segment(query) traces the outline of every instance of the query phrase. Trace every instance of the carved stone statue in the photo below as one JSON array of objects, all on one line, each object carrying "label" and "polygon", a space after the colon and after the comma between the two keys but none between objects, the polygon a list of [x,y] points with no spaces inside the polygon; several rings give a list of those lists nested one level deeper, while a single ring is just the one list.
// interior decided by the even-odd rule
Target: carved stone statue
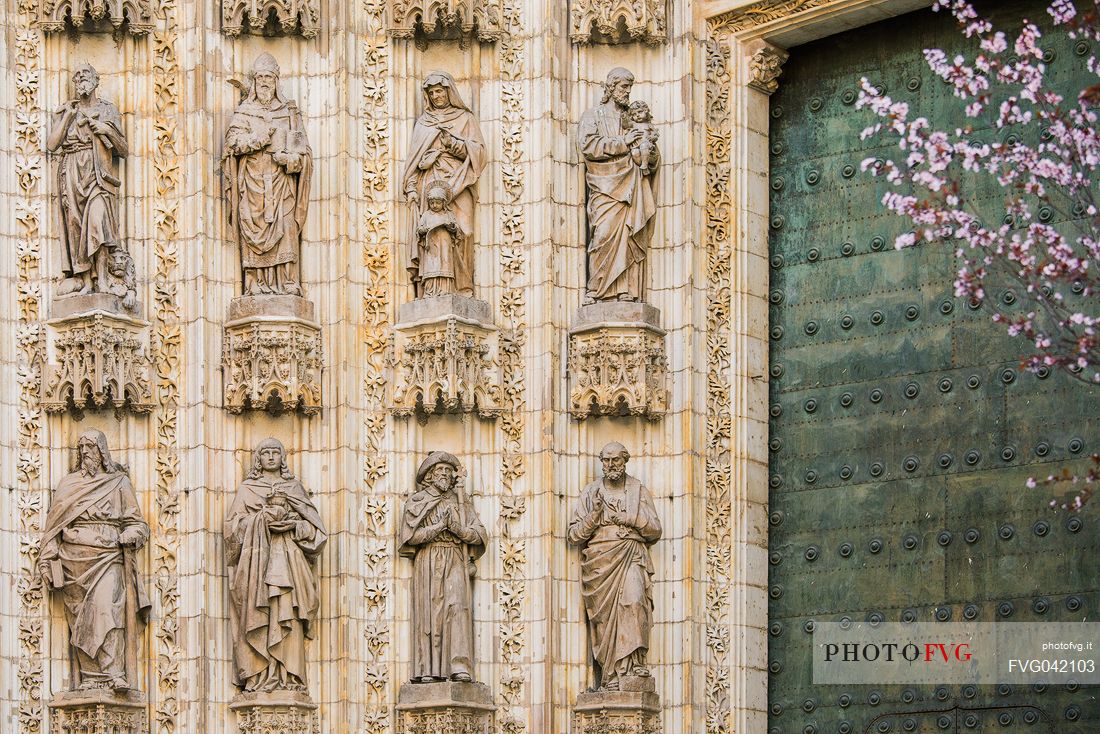
[{"label": "carved stone statue", "polygon": [[600,455],[604,476],[585,487],[569,525],[569,541],[583,547],[581,567],[582,593],[587,614],[593,655],[598,668],[598,688],[603,691],[618,691],[624,678],[650,678],[646,660],[653,615],[652,582],[653,568],[648,547],[661,537],[662,529],[650,492],[639,480],[626,474],[629,453],[622,444],[613,441],[602,448]]},{"label": "carved stone statue", "polygon": [[[424,110],[415,122],[401,186],[412,213],[412,229],[407,243],[408,255],[407,266],[417,297],[430,297],[454,293],[473,297],[473,223],[476,200],[476,184],[487,163],[484,139],[477,120],[459,96],[454,80],[450,74],[436,70],[423,81]],[[419,232],[426,216],[433,217],[429,193],[434,190],[437,195],[441,190],[450,200],[443,206],[453,215],[455,227],[434,238],[421,239]]]},{"label": "carved stone statue", "polygon": [[250,471],[239,487],[225,520],[224,533],[230,592],[230,617],[233,639],[235,681],[245,691],[306,691],[305,641],[314,637],[313,625],[319,606],[319,583],[313,562],[328,538],[319,514],[301,482],[289,470],[283,445],[273,437],[261,441],[254,451]]},{"label": "carved stone statue", "polygon": [[279,67],[272,55],[265,53],[256,59],[249,74],[251,84],[232,117],[225,135],[223,158],[224,192],[228,206],[230,231],[240,247],[243,276],[243,292],[245,296],[268,294],[302,295],[299,272],[301,235],[306,218],[312,169],[312,155],[299,109],[294,102],[284,98],[279,89]]},{"label": "carved stone statue", "polygon": [[656,144],[657,132],[650,123],[648,106],[635,108],[633,117],[628,112],[634,76],[627,69],[615,68],[607,76],[601,103],[585,112],[579,124],[578,140],[584,161],[587,193],[588,239],[588,274],[585,303],[614,300],[639,301],[643,299],[645,280],[645,262],[656,208],[652,180],[660,159]]},{"label": "carved stone statue", "polygon": [[[99,75],[93,67],[84,63],[76,69],[72,77],[76,96],[54,113],[46,144],[48,150],[59,157],[57,168],[57,193],[60,215],[60,232],[63,278],[57,295],[97,293],[125,294],[136,287],[132,263],[119,231],[118,203],[120,184],[116,162],[127,155],[128,149],[119,111],[115,105],[98,97]],[[120,257],[131,263],[128,268],[115,265]],[[132,309],[135,301],[130,297],[127,308]]]},{"label": "carved stone statue", "polygon": [[473,562],[483,554],[487,540],[486,532],[473,506],[456,480],[461,466],[456,456],[442,451],[434,451],[424,459],[417,473],[417,487],[405,504],[398,532],[398,553],[413,559],[412,596],[413,660],[412,681],[418,683],[449,680],[463,682],[471,682],[473,669],[472,592]]},{"label": "carved stone statue", "polygon": [[149,525],[144,521],[125,467],[112,460],[104,433],[93,429],[84,432],[78,439],[79,469],[63,477],[55,490],[42,537],[38,567],[46,587],[62,595],[69,632],[72,689],[111,689],[118,691],[137,687],[137,647],[150,606],[133,556],[149,539]]}]

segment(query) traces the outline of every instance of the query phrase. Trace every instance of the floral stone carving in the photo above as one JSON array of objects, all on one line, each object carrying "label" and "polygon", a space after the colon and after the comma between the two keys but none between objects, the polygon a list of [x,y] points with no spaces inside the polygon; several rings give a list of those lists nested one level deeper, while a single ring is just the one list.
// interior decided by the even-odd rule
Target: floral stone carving
[{"label": "floral stone carving", "polygon": [[488,734],[492,733],[495,707],[488,686],[482,683],[448,681],[428,683],[409,683],[401,686],[397,707],[397,734]]},{"label": "floral stone carving", "polygon": [[141,311],[127,312],[118,297],[110,294],[93,293],[68,296],[54,301],[47,331],[48,362],[43,371],[41,405],[47,412],[59,412],[71,407],[78,409],[103,407],[110,403],[117,409],[127,406],[136,413],[149,413],[154,406],[151,367],[145,349],[148,338],[148,322],[140,319]]},{"label": "floral stone carving", "polygon": [[320,730],[317,714],[317,705],[310,701],[308,696],[303,692],[281,690],[270,692],[241,693],[229,705],[230,709],[236,712],[238,731],[242,734],[319,734]]},{"label": "floral stone carving", "polygon": [[[574,708],[571,731],[575,734],[662,734],[659,698],[651,689],[590,692],[580,693]],[[652,678],[646,680],[652,686]]]},{"label": "floral stone carving", "polygon": [[129,33],[133,35],[145,35],[153,29],[153,16],[149,0],[41,0],[38,9],[37,26],[46,33],[63,31],[67,25],[76,29],[87,31],[102,28],[101,20],[108,20],[112,29],[118,29],[126,22]]},{"label": "floral stone carving", "polygon": [[666,0],[570,0],[570,19],[571,23],[570,38],[573,43],[588,43],[592,42],[621,43],[639,41],[652,44],[662,43],[668,40]]},{"label": "floral stone carving", "polygon": [[570,411],[575,418],[583,419],[591,415],[643,415],[653,419],[661,417],[667,410],[666,359],[664,343],[665,331],[659,327],[659,310],[647,304],[631,302],[602,302],[581,307],[569,335]]},{"label": "floral stone carving", "polygon": [[401,306],[399,322],[395,327],[396,377],[391,411],[398,416],[420,415],[424,417],[434,413],[476,413],[486,419],[501,413],[499,377],[495,358],[497,337],[496,328],[492,325],[488,303],[457,295],[414,300]]},{"label": "floral stone carving", "polygon": [[502,37],[502,17],[500,0],[390,0],[388,32],[395,38],[426,40],[459,39],[462,43],[472,35],[482,42],[494,42]]},{"label": "floral stone carving", "polygon": [[222,16],[222,32],[229,37],[238,37],[246,27],[251,34],[266,34],[271,30],[284,35],[299,34],[306,38],[315,38],[320,27],[319,18],[319,0],[221,0]]},{"label": "floral stone carving", "polygon": [[109,689],[95,689],[63,692],[55,695],[49,704],[51,731],[60,734],[143,734],[148,731],[145,696],[135,691],[113,691]]},{"label": "floral stone carving", "polygon": [[322,406],[321,377],[323,354],[320,326],[314,321],[314,305],[300,296],[242,296],[231,302],[223,342],[224,406],[230,413],[239,413],[247,408],[268,410],[274,412],[299,410],[308,415],[316,415]]}]

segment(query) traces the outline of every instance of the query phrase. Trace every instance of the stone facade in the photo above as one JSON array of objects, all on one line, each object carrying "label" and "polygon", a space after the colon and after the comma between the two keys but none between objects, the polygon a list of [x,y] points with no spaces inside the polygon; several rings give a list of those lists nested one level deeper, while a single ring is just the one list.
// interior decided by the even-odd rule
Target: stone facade
[{"label": "stone facade", "polygon": [[[43,530],[52,487],[72,469],[71,445],[88,428],[101,429],[129,475],[152,537],[136,556],[154,607],[137,663],[147,727],[161,734],[291,730],[320,732],[491,731],[511,734],[616,731],[720,734],[763,731],[766,706],[767,471],[767,90],[777,82],[785,44],[827,34],[855,0],[758,3],[744,11],[719,0],[648,2],[636,19],[625,2],[520,0],[360,0],[346,4],[163,1],[145,4],[108,4],[110,18],[60,34],[55,4],[9,0],[0,18],[9,47],[0,71],[8,123],[0,197],[9,215],[1,226],[0,475],[0,586],[0,681],[0,731],[24,734],[64,731],[66,713],[46,704],[68,685],[65,616],[40,583],[34,538]],[[61,338],[50,312],[61,267],[55,160],[45,153],[49,113],[67,98],[71,72],[83,60],[96,66],[103,95],[117,105],[130,148],[120,167],[119,221],[137,272],[133,390],[93,387],[77,412],[47,396]],[[278,437],[330,536],[316,560],[319,605],[308,656],[308,697],[236,701],[222,523],[256,443]],[[313,157],[308,219],[301,224],[300,279],[312,307],[307,317],[240,312],[241,255],[225,211],[223,138],[241,95],[233,85],[264,52],[278,61],[280,87],[300,108]],[[584,487],[600,475],[598,452],[611,440],[630,446],[630,473],[650,488],[664,535],[653,547],[653,622],[647,659],[654,691],[618,691],[627,708],[595,699],[577,549],[566,542],[569,519]],[[471,588],[474,675],[488,690],[433,708],[401,694],[412,668],[412,565],[397,556],[397,524],[421,459],[431,449],[454,453],[489,540]],[[486,143],[473,236],[474,299],[489,306],[486,319],[407,320],[403,310],[416,296],[405,264],[411,215],[399,184],[428,71],[445,68],[481,124]],[[648,102],[660,149],[643,296],[658,317],[602,321],[599,330],[576,329],[588,282],[585,168],[576,137],[582,115],[599,101],[610,69],[632,70],[635,96]],[[611,377],[595,361],[607,340],[622,340],[631,369]],[[410,349],[435,361],[424,342],[455,362],[421,383]],[[587,35],[609,22],[626,23],[627,34],[605,42]],[[236,346],[238,338],[264,341],[283,357]],[[902,0],[875,5],[901,13],[915,4]],[[247,31],[274,14],[269,35]],[[572,44],[555,39],[581,22]],[[111,33],[120,12],[131,32]],[[418,388],[427,420],[415,420]],[[133,410],[110,406],[122,393]]]}]

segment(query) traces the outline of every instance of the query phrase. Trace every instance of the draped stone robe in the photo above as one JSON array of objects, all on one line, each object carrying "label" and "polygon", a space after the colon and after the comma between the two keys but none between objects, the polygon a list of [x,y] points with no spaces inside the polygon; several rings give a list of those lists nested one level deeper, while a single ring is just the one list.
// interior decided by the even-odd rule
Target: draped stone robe
[{"label": "draped stone robe", "polygon": [[[434,181],[443,181],[451,191],[452,199],[448,208],[453,212],[461,235],[454,238],[451,253],[447,257],[453,270],[453,291],[463,295],[473,296],[473,224],[476,201],[475,186],[487,163],[484,140],[477,120],[449,86],[451,106],[435,110],[425,101],[425,110],[416,120],[401,184],[403,193],[414,198],[410,232],[407,247],[407,268],[419,298],[424,296],[421,278],[431,277],[432,264],[421,262],[421,245],[416,231],[422,215],[428,209],[427,190]],[[419,167],[427,156],[438,152],[435,162],[425,169]],[[444,145],[441,139],[441,130],[447,130],[452,137],[450,146]]]},{"label": "draped stone robe", "polygon": [[[98,98],[87,107],[79,107],[59,146],[61,156],[57,168],[57,193],[60,204],[60,233],[63,275],[73,277],[92,271],[95,260],[103,248],[111,248],[121,244],[118,217],[118,200],[120,181],[114,168],[114,157],[124,157],[128,151],[119,111],[114,104]],[[106,136],[93,133],[86,120],[90,118],[106,123],[110,131]],[[56,128],[65,112],[64,106],[54,113],[52,125]]]},{"label": "draped stone robe", "polygon": [[78,471],[66,475],[57,486],[46,522],[40,552],[40,564],[48,570],[59,565],[62,594],[70,636],[69,643],[73,686],[113,687],[112,682],[121,679],[136,688],[137,645],[151,606],[138,572],[132,550],[122,548],[118,542],[123,533],[139,547],[149,538],[149,527],[142,517],[130,480],[123,471],[103,472],[91,475]]},{"label": "draped stone robe", "polygon": [[[312,171],[312,154],[306,139],[300,112],[295,104],[277,97],[267,107],[251,97],[241,103],[235,111],[226,132],[223,165],[225,194],[229,213],[230,234],[240,245],[245,295],[290,293],[300,295],[299,261],[301,233],[306,220]],[[285,166],[275,160],[275,154],[289,152],[293,161]]]},{"label": "draped stone robe", "polygon": [[[398,534],[398,550],[401,555],[413,558],[412,597],[413,657],[412,679],[427,677],[445,679],[459,673],[473,674],[472,589],[473,562],[484,553],[488,536],[471,503],[460,503],[455,491],[441,492],[429,483],[414,492],[405,505]],[[458,512],[463,531],[460,536],[446,529],[433,539],[427,527],[439,522],[453,509]]]},{"label": "draped stone robe", "polygon": [[[652,582],[653,567],[648,546],[661,537],[662,529],[650,492],[635,478],[627,475],[624,488],[617,492],[602,478],[585,487],[569,525],[569,542],[583,546],[581,566],[582,594],[588,618],[593,655],[605,680],[614,677],[621,661],[633,657],[641,663],[648,648],[653,615]],[[603,510],[597,509],[595,499],[598,494],[603,496]]]},{"label": "draped stone robe", "polygon": [[[231,623],[233,631],[234,669],[237,682],[247,691],[284,689],[303,690],[306,684],[305,640],[314,638],[313,623],[319,607],[319,588],[312,562],[328,538],[318,511],[297,479],[269,481],[262,477],[243,481],[228,512],[224,526],[231,604]],[[262,511],[270,496],[278,491],[285,493],[289,512],[296,513],[293,529],[283,532],[271,532]]]},{"label": "draped stone robe", "polygon": [[[656,211],[651,177],[642,174],[640,165],[632,159],[631,148],[625,143],[621,109],[611,100],[586,111],[579,124],[578,138],[585,164],[585,178],[587,186],[587,210],[589,231],[587,295],[592,300],[642,300],[645,275],[644,265],[651,237],[652,219]],[[648,162],[651,171],[655,170],[660,159],[655,147]]]}]

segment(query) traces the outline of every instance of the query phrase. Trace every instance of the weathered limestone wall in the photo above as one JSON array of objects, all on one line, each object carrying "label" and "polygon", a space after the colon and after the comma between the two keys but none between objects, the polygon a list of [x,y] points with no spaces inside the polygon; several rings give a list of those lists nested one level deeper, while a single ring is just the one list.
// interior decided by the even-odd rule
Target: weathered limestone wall
[{"label": "weathered limestone wall", "polygon": [[[117,459],[127,464],[154,537],[139,556],[155,606],[144,648],[143,683],[155,732],[235,732],[222,520],[259,440],[274,435],[289,448],[291,467],[312,494],[331,536],[318,564],[322,593],[318,637],[309,644],[311,697],[320,705],[321,732],[394,732],[398,688],[410,673],[410,561],[395,555],[395,523],[423,455],[435,448],[453,452],[466,467],[465,484],[491,537],[474,585],[475,678],[491,686],[499,732],[567,732],[576,695],[593,684],[580,590],[579,551],[566,543],[567,523],[583,486],[600,475],[597,453],[607,441],[620,440],[633,454],[628,470],[652,490],[665,535],[653,548],[655,623],[650,652],[665,733],[728,732],[733,709],[766,707],[760,674],[745,691],[740,666],[765,669],[765,501],[762,399],[734,391],[741,351],[751,349],[754,366],[765,360],[766,308],[731,312],[731,278],[754,279],[763,267],[759,254],[732,260],[729,156],[712,119],[728,112],[729,70],[716,59],[699,3],[669,1],[665,43],[572,44],[567,3],[501,0],[501,39],[417,42],[387,34],[392,2],[322,3],[317,37],[222,35],[218,3],[163,0],[151,34],[45,32],[33,26],[34,2],[9,0],[2,6],[0,173],[0,344],[0,731],[45,732],[47,698],[67,686],[66,625],[57,601],[46,603],[33,573],[34,545],[53,487],[69,469],[75,437],[90,426],[104,430]],[[278,59],[282,92],[300,106],[315,159],[301,258],[305,296],[314,303],[324,339],[323,409],[317,417],[249,411],[236,416],[223,409],[222,340],[229,300],[240,294],[239,253],[229,242],[220,163],[225,128],[239,97],[232,85],[264,51]],[[48,113],[70,97],[69,75],[84,60],[102,73],[100,95],[118,105],[132,150],[122,165],[121,223],[135,258],[154,368],[155,404],[150,415],[98,410],[46,414],[37,405],[38,378],[46,355],[45,328],[59,257],[52,168],[43,148]],[[409,220],[399,184],[413,123],[422,108],[420,82],[434,68],[451,72],[486,135],[489,165],[478,182],[474,295],[490,304],[498,331],[502,413],[493,420],[464,414],[400,419],[387,410],[395,379],[392,345],[398,305],[413,298],[404,260]],[[584,166],[577,148],[577,122],[599,99],[607,71],[621,65],[636,74],[633,97],[651,103],[663,162],[654,182],[658,208],[648,263],[646,300],[660,310],[667,358],[668,410],[661,418],[569,416],[568,333],[585,284]],[[736,617],[754,642],[733,646],[730,627]]]}]

